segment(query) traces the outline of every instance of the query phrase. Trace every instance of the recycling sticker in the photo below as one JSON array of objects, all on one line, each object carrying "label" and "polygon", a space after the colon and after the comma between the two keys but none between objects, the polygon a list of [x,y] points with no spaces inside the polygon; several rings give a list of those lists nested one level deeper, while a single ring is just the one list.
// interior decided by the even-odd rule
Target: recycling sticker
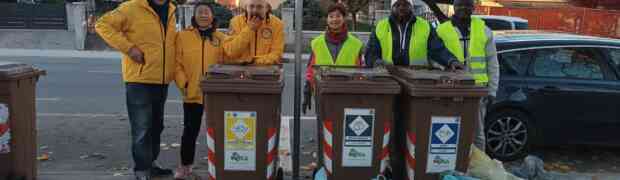
[{"label": "recycling sticker", "polygon": [[256,159],[255,155],[256,151],[256,112],[226,111],[224,116],[225,118],[225,140],[224,145],[225,157],[224,168],[225,170],[248,171],[256,171],[255,163]]},{"label": "recycling sticker", "polygon": [[455,170],[456,166],[457,157],[460,126],[460,117],[445,117],[433,116],[431,119],[431,132],[429,135],[429,139],[430,143],[429,147],[427,164],[426,173],[442,173],[440,172]]},{"label": "recycling sticker", "polygon": [[8,123],[9,119],[9,109],[7,105],[5,104],[0,103],[0,154],[5,154],[10,152],[10,143],[11,139],[10,128]]},{"label": "recycling sticker", "polygon": [[345,167],[371,167],[373,155],[372,151],[373,147],[373,139],[375,115],[375,109],[364,109],[346,108],[344,115],[344,126],[342,166]]}]

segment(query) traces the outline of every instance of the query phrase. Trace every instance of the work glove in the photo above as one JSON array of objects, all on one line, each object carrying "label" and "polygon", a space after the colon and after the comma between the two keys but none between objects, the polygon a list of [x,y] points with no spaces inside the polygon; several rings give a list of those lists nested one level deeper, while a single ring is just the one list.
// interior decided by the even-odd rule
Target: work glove
[{"label": "work glove", "polygon": [[461,63],[457,61],[452,61],[449,66],[448,69],[451,71],[464,70],[465,68],[464,64]]},{"label": "work glove", "polygon": [[306,114],[306,111],[312,109],[312,91],[310,86],[310,82],[308,81],[307,80],[304,89],[304,98],[302,110],[303,113]]}]

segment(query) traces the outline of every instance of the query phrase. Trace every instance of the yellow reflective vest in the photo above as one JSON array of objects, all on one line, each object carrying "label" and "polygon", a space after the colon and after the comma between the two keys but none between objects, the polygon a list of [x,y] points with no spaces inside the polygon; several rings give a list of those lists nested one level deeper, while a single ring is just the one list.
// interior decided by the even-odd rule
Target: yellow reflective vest
[{"label": "yellow reflective vest", "polygon": [[441,24],[437,29],[438,36],[443,42],[447,49],[462,63],[466,63],[476,82],[476,84],[486,86],[490,80],[487,73],[486,50],[486,46],[488,38],[485,32],[486,26],[483,20],[478,18],[472,17],[471,27],[470,38],[468,45],[468,50],[469,57],[464,57],[464,51],[459,38],[460,36],[450,20]]}]

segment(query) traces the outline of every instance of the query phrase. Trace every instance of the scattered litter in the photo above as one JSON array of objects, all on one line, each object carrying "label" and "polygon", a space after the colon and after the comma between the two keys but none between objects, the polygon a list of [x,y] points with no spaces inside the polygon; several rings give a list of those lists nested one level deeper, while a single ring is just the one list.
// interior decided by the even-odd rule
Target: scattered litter
[{"label": "scattered litter", "polygon": [[79,158],[83,160],[90,158],[89,157],[89,155],[81,155]]},{"label": "scattered litter", "polygon": [[100,153],[91,153],[93,154],[85,155],[81,155],[80,158],[81,159],[83,160],[90,159],[102,160],[107,158],[104,154]]},{"label": "scattered litter", "polygon": [[167,144],[163,143],[161,144],[160,145],[161,150],[166,151],[170,149],[170,148]]},{"label": "scattered litter", "polygon": [[318,165],[314,162],[313,162],[305,166],[303,166],[302,165],[301,170],[307,171],[311,171],[315,169],[317,166]]},{"label": "scattered litter", "polygon": [[114,173],[113,176],[116,177],[120,176],[124,176],[127,174],[123,173]]},{"label": "scattered litter", "polygon": [[102,160],[106,158],[107,157],[103,154],[101,153],[93,153],[89,156],[92,158],[94,158],[98,160]]},{"label": "scattered litter", "polygon": [[42,161],[46,161],[50,159],[50,158],[49,154],[45,153],[42,153],[38,158],[37,156],[37,160]]},{"label": "scattered litter", "polygon": [[479,149],[472,145],[470,156],[470,160],[467,175],[473,177],[479,178],[482,180],[522,180],[522,179],[513,175],[505,170],[502,163],[499,161],[492,159],[487,155]]}]

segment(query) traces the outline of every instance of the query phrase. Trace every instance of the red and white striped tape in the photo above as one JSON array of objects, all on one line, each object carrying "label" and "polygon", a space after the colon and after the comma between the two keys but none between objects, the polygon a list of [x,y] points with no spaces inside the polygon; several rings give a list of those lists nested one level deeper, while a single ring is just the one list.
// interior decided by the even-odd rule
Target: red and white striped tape
[{"label": "red and white striped tape", "polygon": [[266,176],[267,180],[271,180],[274,179],[274,173],[277,168],[277,164],[276,166],[277,161],[278,149],[276,145],[277,132],[276,128],[268,128],[268,138],[267,159],[267,167]]},{"label": "red and white striped tape", "polygon": [[215,163],[216,165],[215,147],[215,143],[214,139],[215,135],[215,131],[214,128],[207,128],[207,144],[208,152],[207,156],[208,160],[208,180],[216,180],[216,170]]},{"label": "red and white striped tape", "polygon": [[384,132],[382,146],[381,154],[380,159],[381,159],[380,168],[380,174],[385,174],[387,169],[388,169],[389,163],[389,149],[388,147],[390,139],[391,129],[391,122],[389,121],[385,121],[384,124]]},{"label": "red and white striped tape", "polygon": [[407,165],[407,171],[408,179],[410,180],[414,180],[415,171],[414,170],[416,161],[415,156],[415,151],[416,137],[415,133],[411,132],[407,132],[407,152],[405,153]]},{"label": "red and white striped tape", "polygon": [[332,164],[333,156],[333,151],[332,147],[333,143],[333,135],[332,137],[333,129],[333,123],[332,121],[327,119],[323,123],[323,138],[322,142],[323,150],[323,160],[324,166],[327,171],[327,174],[332,174],[333,170]]}]

